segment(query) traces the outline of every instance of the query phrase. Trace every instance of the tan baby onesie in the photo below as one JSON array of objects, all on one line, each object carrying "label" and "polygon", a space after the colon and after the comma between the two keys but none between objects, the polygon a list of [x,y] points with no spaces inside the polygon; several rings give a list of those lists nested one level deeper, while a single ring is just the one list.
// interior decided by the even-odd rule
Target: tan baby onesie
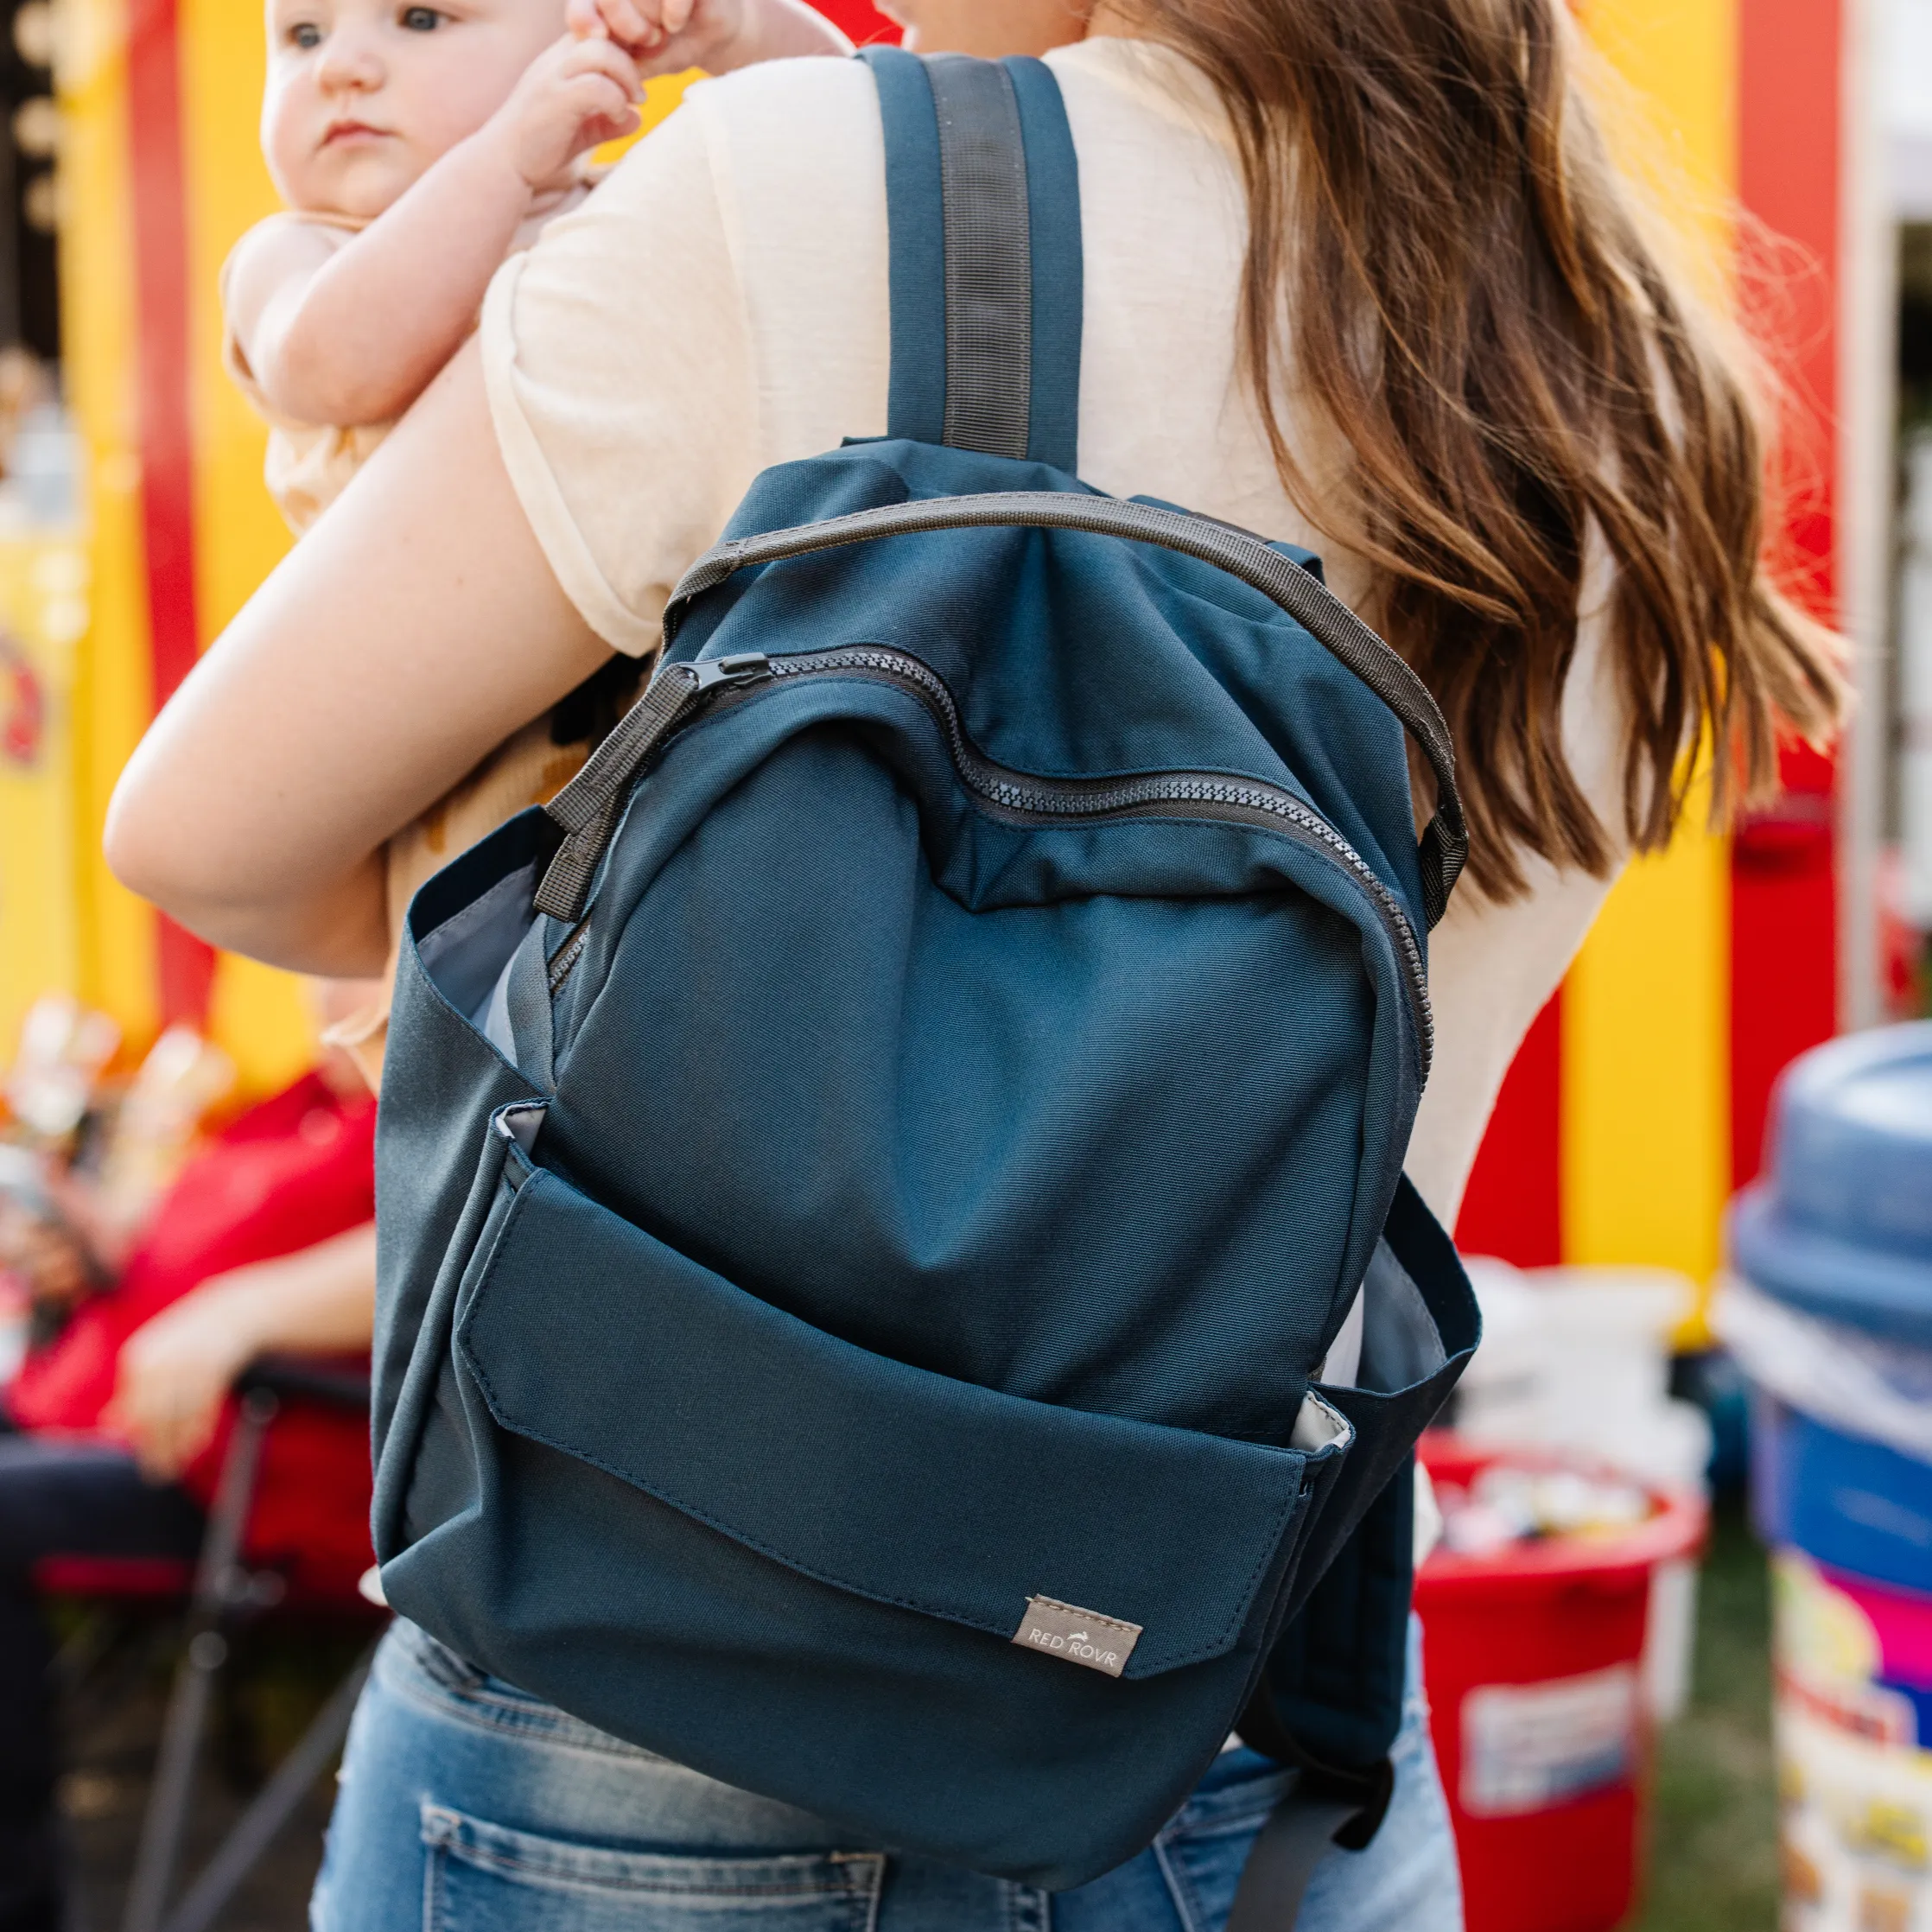
[{"label": "tan baby onesie", "polygon": [[[382,1054],[404,916],[415,893],[429,878],[518,811],[549,801],[582,766],[589,749],[588,740],[561,745],[554,740],[551,716],[531,723],[493,753],[448,794],[390,841],[387,854],[387,900],[391,940],[381,999],[328,1031],[327,1040],[347,1050],[374,1089],[379,1089]],[[224,364],[229,375],[270,429],[264,479],[270,493],[298,537],[306,531],[342,491],[394,426],[392,423],[345,426],[308,424],[287,416],[270,404],[232,329],[225,332]],[[285,212],[267,218],[274,223],[298,223],[355,233],[367,224],[331,215]],[[232,256],[221,272],[221,294],[226,310]],[[581,192],[568,198],[567,207],[582,200]]]}]

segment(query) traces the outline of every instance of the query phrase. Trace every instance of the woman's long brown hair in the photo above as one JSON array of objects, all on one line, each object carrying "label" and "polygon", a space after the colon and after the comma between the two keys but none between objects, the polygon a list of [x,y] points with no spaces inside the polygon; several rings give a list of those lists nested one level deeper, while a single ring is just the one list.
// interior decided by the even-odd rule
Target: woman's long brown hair
[{"label": "woman's long brown hair", "polygon": [[[1242,355],[1285,488],[1316,525],[1372,562],[1382,583],[1376,617],[1437,696],[1453,734],[1472,835],[1471,879],[1491,898],[1521,893],[1524,853],[1602,874],[1623,846],[1661,846],[1687,807],[1698,748],[1709,749],[1718,813],[1775,783],[1776,732],[1827,733],[1842,707],[1836,639],[1789,603],[1765,573],[1765,442],[1741,358],[1651,240],[1580,87],[1575,33],[1562,0],[1127,0],[1134,28],[1185,53],[1216,84],[1232,119],[1252,218],[1240,319]],[[1588,532],[1595,528],[1614,567],[1608,611],[1612,660],[1629,719],[1622,827],[1602,825],[1565,758],[1561,697],[1574,655]],[[1283,429],[1282,396],[1344,456],[1342,475],[1313,477]]]}]

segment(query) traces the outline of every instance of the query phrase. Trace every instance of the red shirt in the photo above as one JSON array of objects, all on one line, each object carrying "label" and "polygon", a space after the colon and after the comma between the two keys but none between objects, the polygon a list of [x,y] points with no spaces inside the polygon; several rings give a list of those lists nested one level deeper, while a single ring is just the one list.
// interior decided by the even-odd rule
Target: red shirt
[{"label": "red shirt", "polygon": [[[93,1432],[113,1391],[120,1348],[143,1323],[209,1278],[235,1268],[291,1254],[372,1220],[374,1100],[344,1101],[313,1073],[241,1116],[185,1168],[129,1258],[117,1289],[84,1305],[51,1345],[28,1358],[7,1394],[7,1408],[17,1426],[33,1431]],[[304,1585],[334,1594],[346,1591],[372,1560],[368,1546],[369,1451],[367,1417],[299,1402],[275,1420],[269,1434],[248,1539],[250,1559],[297,1569]],[[183,1472],[182,1484],[205,1502],[213,1491],[231,1421],[226,1415],[213,1443]]]}]

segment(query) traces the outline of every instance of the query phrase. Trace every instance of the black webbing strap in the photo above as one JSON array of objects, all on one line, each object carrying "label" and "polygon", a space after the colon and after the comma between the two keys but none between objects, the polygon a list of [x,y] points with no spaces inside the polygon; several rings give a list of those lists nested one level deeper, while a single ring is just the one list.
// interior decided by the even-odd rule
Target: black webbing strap
[{"label": "black webbing strap", "polygon": [[896,48],[866,49],[879,92],[884,133],[890,238],[891,359],[888,435],[1071,469],[1076,462],[1083,294],[1077,167],[1063,103],[1050,69],[1037,60],[986,61],[950,54],[922,60]]},{"label": "black webbing strap", "polygon": [[1032,289],[1026,172],[1017,100],[1010,77],[998,63],[949,54],[927,62],[939,129],[944,225],[946,365],[944,442],[950,447],[1020,460],[1026,454],[1032,379]]},{"label": "black webbing strap", "polygon": [[1292,1932],[1315,1872],[1330,1852],[1359,1850],[1366,1841],[1351,1842],[1351,1829],[1364,1814],[1363,1802],[1306,1790],[1301,1781],[1272,1809],[1249,1853],[1224,1932]]},{"label": "black webbing strap", "polygon": [[1293,1783],[1268,1815],[1249,1854],[1224,1932],[1292,1932],[1315,1871],[1331,1850],[1357,1852],[1366,1847],[1381,1827],[1394,1793],[1395,1770],[1388,1757],[1364,1770],[1343,1770],[1315,1760],[1285,1731],[1266,1694],[1257,1694],[1242,1714],[1237,1731],[1248,1747],[1293,1770]]}]

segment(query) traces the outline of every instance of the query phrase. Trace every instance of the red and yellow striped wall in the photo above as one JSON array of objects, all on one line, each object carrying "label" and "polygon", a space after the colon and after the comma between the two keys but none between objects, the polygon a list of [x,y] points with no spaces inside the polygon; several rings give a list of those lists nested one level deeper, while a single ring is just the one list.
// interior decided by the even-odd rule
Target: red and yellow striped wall
[{"label": "red and yellow striped wall", "polygon": [[[67,391],[87,452],[94,607],[60,740],[73,744],[71,772],[54,779],[78,859],[60,891],[80,933],[68,962],[33,960],[27,920],[8,919],[9,971],[0,978],[0,1039],[10,1040],[33,992],[60,983],[113,1014],[137,1045],[171,1019],[201,1022],[237,1060],[246,1088],[264,1091],[306,1064],[312,1050],[308,1009],[293,978],[207,946],[143,906],[113,881],[99,858],[100,822],[117,773],[150,715],[286,550],[289,537],[261,486],[264,430],[220,370],[219,266],[239,234],[277,205],[257,146],[264,50],[260,10],[251,0],[62,0],[63,43],[57,84],[63,111],[61,261]],[[669,112],[681,86],[656,83],[646,114]],[[13,842],[0,798],[0,880]]]},{"label": "red and yellow striped wall", "polygon": [[[219,370],[218,267],[237,235],[274,205],[255,142],[263,42],[255,0],[66,0],[63,273],[68,384],[88,450],[92,620],[65,670],[57,751],[36,781],[41,837],[51,812],[66,827],[57,872],[22,870],[29,821],[0,788],[0,887],[6,893],[7,968],[0,976],[0,1037],[10,1037],[38,972],[114,1013],[137,1042],[170,1017],[203,1017],[256,1088],[280,1079],[309,1052],[303,1003],[287,977],[207,950],[156,918],[113,883],[97,858],[99,821],[116,773],[152,710],[283,551],[288,539],[260,486],[261,433]],[[1670,851],[1632,867],[1512,1074],[1473,1184],[1461,1230],[1466,1244],[1524,1261],[1656,1262],[1706,1278],[1717,1262],[1721,1203],[1755,1162],[1770,1078],[1789,1055],[1833,1029],[1833,946],[1828,768],[1794,759],[1789,804],[1729,838],[1688,828]],[[1707,192],[1696,235],[1716,274],[1727,273],[1738,238],[1724,209],[1732,200],[1807,251],[1818,270],[1799,289],[1789,336],[1803,345],[1798,473],[1813,478],[1789,541],[1827,609],[1832,594],[1831,451],[1842,0],[1581,0],[1586,26],[1679,171]],[[862,36],[877,23],[863,0],[836,0],[830,10]]]},{"label": "red and yellow striped wall", "polygon": [[[1834,1030],[1835,925],[1830,765],[1799,747],[1785,756],[1786,798],[1724,839],[1689,826],[1667,854],[1636,862],[1618,885],[1565,984],[1527,1042],[1498,1104],[1458,1231],[1465,1246],[1525,1262],[1662,1263],[1706,1280],[1718,1263],[1722,1203],[1757,1167],[1770,1083],[1789,1058]],[[1785,473],[1789,501],[1783,562],[1816,609],[1829,616],[1834,598],[1833,504],[1843,48],[1842,0],[1586,0],[1581,11],[1592,40],[1645,110],[1671,166],[1688,181],[1717,271],[1780,271],[1774,319],[1786,344]]]}]

